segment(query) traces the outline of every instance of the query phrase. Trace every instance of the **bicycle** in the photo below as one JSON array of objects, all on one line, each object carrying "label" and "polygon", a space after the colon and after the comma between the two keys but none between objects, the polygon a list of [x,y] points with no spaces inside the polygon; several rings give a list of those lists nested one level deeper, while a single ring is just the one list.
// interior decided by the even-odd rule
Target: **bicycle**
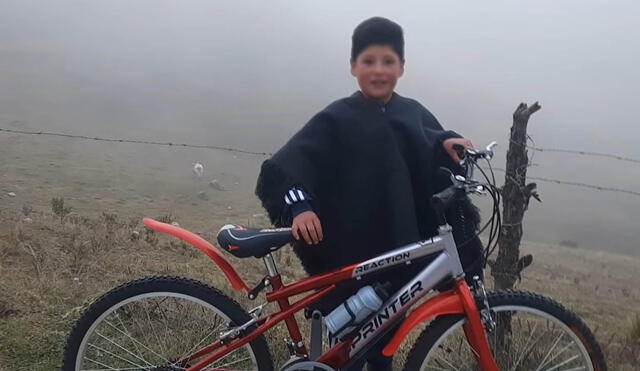
[{"label": "bicycle", "polygon": [[[263,260],[268,274],[251,289],[218,249],[199,236],[179,227],[145,218],[143,223],[149,228],[175,236],[199,248],[217,264],[235,290],[244,290],[253,301],[268,287],[265,303],[246,312],[240,305],[217,289],[191,279],[164,276],[139,279],[114,288],[95,301],[82,315],[69,335],[63,362],[63,370],[215,370],[246,369],[268,371],[275,369],[264,333],[283,321],[289,333],[288,346],[291,358],[279,369],[283,371],[304,370],[327,371],[345,369],[362,357],[373,344],[391,329],[397,327],[395,334],[382,350],[385,355],[393,355],[414,328],[432,319],[414,343],[405,364],[405,370],[576,370],[607,371],[602,352],[591,331],[577,316],[551,299],[529,292],[510,291],[486,292],[481,281],[476,277],[471,288],[467,284],[450,227],[444,219],[445,211],[457,199],[471,193],[489,193],[494,199],[494,214],[491,219],[491,238],[495,238],[500,227],[497,190],[477,162],[492,159],[494,142],[483,151],[468,150],[464,152],[465,176],[449,174],[453,185],[432,197],[432,203],[440,224],[437,236],[389,251],[382,255],[284,286],[271,253],[292,241],[290,228],[254,229],[233,225],[224,226],[218,234],[218,242],[228,252],[239,258],[255,257]],[[311,316],[310,350],[306,348],[295,314],[333,290],[339,282],[361,278],[386,269],[411,264],[424,257],[431,257],[431,261],[398,291],[386,297],[382,305],[360,321],[352,321],[326,352],[322,350],[322,314],[315,310]],[[414,305],[444,282],[450,283],[448,288],[418,305]],[[266,317],[261,314],[268,303],[276,303],[279,309]],[[482,170],[486,183],[473,180],[473,168]],[[290,297],[309,293],[291,304]]]}]

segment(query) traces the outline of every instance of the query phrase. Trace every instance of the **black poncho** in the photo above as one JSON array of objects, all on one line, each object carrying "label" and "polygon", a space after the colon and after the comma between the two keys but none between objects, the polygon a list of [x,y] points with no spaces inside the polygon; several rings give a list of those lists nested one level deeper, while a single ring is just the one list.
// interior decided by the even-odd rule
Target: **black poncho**
[{"label": "black poncho", "polygon": [[[283,196],[293,185],[302,186],[313,197],[312,206],[321,221],[324,237],[322,242],[311,247],[300,241],[293,247],[308,274],[315,274],[365,260],[406,244],[433,236],[437,229],[436,218],[430,206],[430,196],[448,185],[446,177],[438,176],[437,170],[440,166],[455,167],[441,144],[446,138],[459,137],[456,133],[444,130],[433,115],[417,101],[394,94],[387,104],[383,105],[370,101],[359,92],[351,96],[335,101],[315,116],[276,153],[263,163],[257,185],[256,192],[275,226],[291,226],[291,215]],[[450,221],[454,228],[465,233],[456,239],[469,239],[477,226],[477,217],[471,215],[465,228],[456,228],[456,221]],[[479,251],[474,251],[473,260],[480,256]],[[462,208],[468,211],[473,208],[468,205]]]}]

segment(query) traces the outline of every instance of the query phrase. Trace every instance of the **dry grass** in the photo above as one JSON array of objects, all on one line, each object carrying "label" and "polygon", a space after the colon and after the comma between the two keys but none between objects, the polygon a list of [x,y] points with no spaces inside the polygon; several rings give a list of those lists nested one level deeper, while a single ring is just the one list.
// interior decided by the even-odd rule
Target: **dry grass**
[{"label": "dry grass", "polygon": [[[71,325],[86,305],[94,298],[115,285],[134,278],[157,274],[176,274],[198,279],[223,289],[247,308],[255,304],[230,289],[228,283],[209,260],[196,249],[172,238],[155,234],[153,238],[132,238],[134,231],[142,231],[137,218],[121,217],[113,213],[103,213],[99,218],[89,218],[71,214],[60,221],[60,217],[52,213],[30,213],[30,221],[25,223],[23,214],[4,210],[1,214],[0,253],[2,260],[0,275],[1,289],[4,294],[0,298],[0,335],[1,341],[0,364],[15,370],[50,370],[58,368],[65,337]],[[629,323],[599,325],[607,313],[589,310],[590,305],[574,305],[573,309],[583,316],[595,330],[614,370],[632,370],[637,361],[640,347],[640,316],[636,314]],[[282,274],[291,280],[304,277],[294,256],[284,248],[275,255]],[[265,271],[258,260],[233,261],[248,282],[257,282]],[[270,342],[275,358],[281,362],[288,356],[281,340],[287,335],[281,325],[272,335]],[[538,268],[532,268],[523,286],[536,289],[539,275],[545,263],[541,261]],[[399,367],[409,348],[405,346],[396,362]],[[639,292],[630,291],[629,295],[635,301]],[[565,278],[574,286],[571,291],[575,291],[575,279]],[[305,333],[308,329],[306,321],[302,320]],[[556,285],[556,291],[564,288],[561,283]],[[584,279],[577,285],[586,285]],[[628,336],[616,336],[625,332]],[[617,325],[624,331],[618,332]],[[210,233],[206,238],[213,239]],[[598,290],[607,290],[606,286]],[[562,256],[563,251],[556,254]]]},{"label": "dry grass", "polygon": [[522,273],[523,279],[516,288],[537,292],[552,297],[581,317],[593,331],[603,350],[610,369],[626,371],[637,370],[637,366],[640,362],[640,342],[634,342],[629,334],[633,333],[634,321],[629,320],[640,303],[640,287],[636,286],[638,268],[640,268],[640,260],[625,256],[600,251],[596,252],[582,249],[540,244],[526,243],[522,246],[522,254],[530,253],[534,255],[534,263]]},{"label": "dry grass", "polygon": [[[0,233],[0,278],[2,295],[0,299],[0,364],[20,370],[52,370],[60,367],[61,354],[66,334],[83,309],[92,300],[110,288],[131,279],[158,274],[171,274],[195,278],[224,290],[247,309],[258,303],[251,302],[243,295],[233,291],[212,262],[198,250],[176,239],[154,233],[154,238],[132,239],[133,233],[142,229],[136,221],[107,213],[96,219],[70,215],[60,220],[59,215],[43,213],[31,216],[31,222],[24,222],[19,214],[4,212],[0,214],[0,221],[4,229]],[[235,260],[235,264],[249,284],[257,283],[265,270],[259,261]],[[292,278],[300,275],[300,271],[294,273],[291,262],[296,257],[280,252],[277,257],[282,273]],[[274,336],[274,344],[280,343],[285,336],[284,328],[278,328]],[[273,353],[281,359],[285,358],[284,348],[279,346]]]},{"label": "dry grass", "polygon": [[622,347],[622,351],[626,357],[630,362],[635,362],[636,365],[640,363],[640,313],[636,313],[631,316],[629,330],[627,334],[627,338]]}]

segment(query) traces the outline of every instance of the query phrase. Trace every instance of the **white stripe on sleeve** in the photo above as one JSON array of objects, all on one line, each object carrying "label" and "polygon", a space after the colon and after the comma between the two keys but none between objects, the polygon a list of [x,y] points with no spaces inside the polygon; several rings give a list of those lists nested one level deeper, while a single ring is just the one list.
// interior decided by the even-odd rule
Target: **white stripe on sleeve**
[{"label": "white stripe on sleeve", "polygon": [[302,202],[305,199],[303,194],[301,190],[297,190],[298,196],[299,194],[299,198]]},{"label": "white stripe on sleeve", "polygon": [[291,205],[292,203],[287,194],[285,194],[284,198],[285,202],[287,205]]},{"label": "white stripe on sleeve", "polygon": [[294,193],[292,189],[291,191],[290,189],[289,194],[291,197],[292,202],[296,202],[299,200],[296,197],[295,193]]}]

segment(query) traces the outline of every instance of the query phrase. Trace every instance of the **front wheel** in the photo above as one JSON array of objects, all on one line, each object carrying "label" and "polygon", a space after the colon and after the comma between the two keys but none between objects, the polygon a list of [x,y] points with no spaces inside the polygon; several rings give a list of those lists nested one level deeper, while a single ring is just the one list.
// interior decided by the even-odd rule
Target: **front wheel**
[{"label": "front wheel", "polygon": [[[197,281],[176,277],[152,277],[126,283],[108,292],[90,306],[78,321],[68,338],[63,364],[63,371],[98,370],[138,370],[171,371],[184,370],[192,365],[181,361],[201,348],[217,341],[219,336],[230,325],[239,326],[252,318],[234,301],[217,290]],[[260,336],[249,344],[233,351],[204,369],[208,370],[249,370],[272,371],[272,360],[264,337]]]},{"label": "front wheel", "polygon": [[[602,352],[592,333],[576,315],[549,298],[527,292],[499,291],[486,295],[493,314],[495,329],[487,333],[488,341],[499,369],[514,371],[549,370],[558,371],[569,370],[606,371],[607,369]],[[410,352],[405,365],[405,370],[480,370],[464,334],[463,326],[466,322],[466,317],[459,315],[447,315],[436,318],[421,334]],[[478,308],[483,309],[485,304],[478,302]]]}]

